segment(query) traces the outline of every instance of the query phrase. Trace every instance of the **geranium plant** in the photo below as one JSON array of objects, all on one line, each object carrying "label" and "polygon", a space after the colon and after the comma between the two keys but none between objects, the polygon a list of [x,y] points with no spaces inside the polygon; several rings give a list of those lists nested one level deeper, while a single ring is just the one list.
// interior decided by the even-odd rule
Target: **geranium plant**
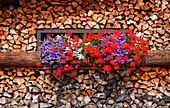
[{"label": "geranium plant", "polygon": [[65,33],[65,35],[60,36],[58,35],[54,36],[51,34],[47,34],[47,37],[41,42],[41,46],[39,48],[42,53],[41,54],[41,58],[37,60],[36,65],[41,68],[41,63],[42,63],[46,64],[44,69],[55,69],[56,71],[56,76],[60,76],[63,73],[69,73],[70,77],[72,78],[77,74],[76,70],[78,66],[79,66],[81,62],[85,63],[90,62],[92,61],[91,65],[95,70],[96,66],[96,65],[100,65],[106,71],[111,71],[111,69],[118,69],[123,68],[128,65],[127,73],[129,74],[134,66],[142,61],[141,57],[148,54],[147,49],[148,51],[148,42],[135,36],[135,35],[131,33],[131,30],[126,30],[125,33],[121,33],[120,30],[112,31],[114,32],[110,33],[106,30],[102,31],[104,32],[96,32],[98,33],[89,32],[88,35],[81,40],[77,35],[74,35],[71,39],[72,33]]},{"label": "geranium plant", "polygon": [[84,57],[81,53],[82,48],[79,48],[79,43],[80,45],[81,39],[76,35],[74,35],[71,39],[72,33],[65,33],[65,35],[61,36],[58,35],[54,36],[53,35],[55,34],[47,34],[47,37],[43,40],[45,41],[41,41],[41,45],[40,45],[39,49],[41,52],[41,58],[37,60],[36,65],[39,67],[41,67],[41,63],[46,64],[45,67],[45,69],[52,69],[56,70],[56,76],[60,76],[63,73],[69,73],[69,74],[71,78],[75,76],[77,73],[75,69],[79,66],[81,60],[85,58]]},{"label": "geranium plant", "polygon": [[127,73],[129,73],[132,71],[132,67],[134,67],[136,63],[140,63],[142,61],[141,57],[144,55],[147,55],[147,51],[148,47],[147,48],[148,42],[135,36],[135,35],[131,33],[131,30],[126,30],[125,33],[121,33],[120,30],[113,31],[112,33],[108,33],[107,29],[102,32],[94,33],[93,32],[89,32],[89,34],[85,37],[81,43],[81,44],[83,47],[83,52],[85,56],[90,58],[90,61],[94,61],[93,63],[93,67],[95,70],[97,64],[101,65],[104,70],[107,71],[111,71],[111,69],[118,69],[121,67],[119,66],[124,67],[124,65],[130,65],[130,68],[127,69]]}]

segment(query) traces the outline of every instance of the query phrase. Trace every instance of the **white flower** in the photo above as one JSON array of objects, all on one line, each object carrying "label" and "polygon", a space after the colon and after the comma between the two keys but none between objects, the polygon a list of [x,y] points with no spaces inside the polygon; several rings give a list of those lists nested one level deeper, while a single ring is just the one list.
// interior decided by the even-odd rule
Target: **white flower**
[{"label": "white flower", "polygon": [[85,43],[85,45],[89,45],[91,43],[89,42],[87,43]]},{"label": "white flower", "polygon": [[57,39],[61,39],[61,36],[59,35],[57,35]]},{"label": "white flower", "polygon": [[77,56],[79,60],[82,59],[84,59],[84,56],[82,54],[78,54],[78,56]]},{"label": "white flower", "polygon": [[80,48],[76,51],[81,52],[82,50],[82,48]]}]

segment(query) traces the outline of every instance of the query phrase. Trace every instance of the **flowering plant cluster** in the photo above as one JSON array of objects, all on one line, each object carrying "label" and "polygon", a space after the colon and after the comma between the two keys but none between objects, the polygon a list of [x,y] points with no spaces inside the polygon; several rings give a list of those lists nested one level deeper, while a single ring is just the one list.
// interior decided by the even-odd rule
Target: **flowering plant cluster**
[{"label": "flowering plant cluster", "polygon": [[71,78],[75,76],[77,73],[75,69],[79,66],[81,59],[84,59],[84,57],[81,53],[82,48],[79,48],[79,45],[81,41],[81,39],[76,35],[72,38],[71,39],[72,33],[66,33],[65,36],[61,36],[57,35],[54,37],[50,34],[47,34],[47,37],[41,42],[41,46],[39,48],[42,53],[40,56],[41,56],[41,58],[37,60],[36,65],[37,67],[41,67],[41,63],[47,64],[45,67],[45,69],[56,69],[56,76],[60,76],[61,74],[65,72],[69,73],[69,74]]},{"label": "flowering plant cluster", "polygon": [[89,60],[94,62],[90,65],[92,66],[93,64],[93,69],[95,69],[97,65],[101,65],[104,70],[107,71],[111,71],[111,69],[119,69],[120,67],[124,67],[124,65],[130,65],[130,66],[127,70],[128,75],[132,70],[132,67],[134,67],[136,63],[140,63],[142,61],[141,57],[148,54],[147,53],[148,47],[147,48],[148,42],[135,36],[135,35],[131,33],[131,30],[126,30],[125,33],[121,33],[120,30],[112,31],[114,32],[110,33],[106,30],[102,31],[104,32],[92,33],[94,32],[89,32],[87,36],[82,39],[81,39],[77,37],[79,36],[75,35],[71,39],[72,33],[66,33],[65,36],[60,36],[58,35],[54,37],[51,36],[51,34],[47,34],[47,38],[45,38],[45,40],[41,42],[40,51],[42,52],[41,57],[36,64],[39,68],[41,66],[41,62],[42,63],[48,64],[44,67],[47,69],[51,69],[52,68],[56,69],[56,76],[60,76],[62,73],[67,72],[69,73],[70,77],[74,77],[77,74],[76,69],[79,65],[81,62],[86,63],[88,62],[88,58]]},{"label": "flowering plant cluster", "polygon": [[121,67],[119,66],[124,67],[124,65],[129,64],[130,64],[130,68],[126,69],[128,74],[132,71],[132,67],[134,67],[136,63],[140,63],[142,61],[141,56],[149,54],[147,53],[148,47],[147,48],[148,42],[135,36],[135,35],[131,33],[131,30],[126,30],[125,33],[121,33],[120,30],[113,31],[112,33],[108,33],[108,32],[106,29],[105,31],[96,33],[90,32],[89,33],[83,40],[81,43],[83,46],[84,55],[86,55],[86,57],[90,57],[90,61],[94,61],[93,66],[94,70],[96,68],[96,64],[100,64],[105,71],[111,71],[112,68],[118,69]]}]

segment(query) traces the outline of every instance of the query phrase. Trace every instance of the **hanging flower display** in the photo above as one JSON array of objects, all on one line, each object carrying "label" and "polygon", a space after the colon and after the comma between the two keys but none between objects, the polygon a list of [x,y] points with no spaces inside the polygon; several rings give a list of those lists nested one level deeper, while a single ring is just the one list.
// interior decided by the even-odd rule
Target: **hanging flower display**
[{"label": "hanging flower display", "polygon": [[79,48],[79,43],[80,45],[81,39],[77,37],[79,36],[74,35],[73,37],[75,38],[71,38],[72,34],[73,33],[66,33],[65,36],[61,36],[57,35],[53,37],[51,34],[47,34],[47,37],[41,42],[41,46],[39,48],[40,51],[42,52],[40,56],[42,56],[41,57],[36,64],[38,66],[36,67],[41,67],[41,63],[46,64],[45,67],[45,69],[55,69],[56,71],[56,76],[60,76],[63,73],[69,73],[69,74],[71,78],[75,76],[77,73],[75,69],[79,66],[80,62],[80,60],[83,60],[84,58],[84,56],[80,53],[82,52],[82,48]]},{"label": "hanging flower display", "polygon": [[83,52],[85,56],[90,58],[90,61],[94,61],[93,63],[93,67],[95,67],[97,63],[98,64],[102,65],[102,67],[105,71],[109,71],[112,69],[118,69],[121,67],[119,66],[124,67],[124,65],[130,65],[130,68],[127,69],[127,73],[129,73],[132,71],[132,67],[133,67],[137,64],[135,63],[139,63],[142,61],[141,57],[148,54],[147,49],[148,51],[148,42],[135,36],[135,35],[131,33],[131,30],[126,30],[125,33],[121,33],[120,30],[112,31],[114,32],[110,33],[106,30],[102,31],[104,32],[92,33],[94,32],[89,32],[89,34],[85,37],[84,38],[81,43],[83,46]]},{"label": "hanging flower display", "polygon": [[[72,78],[77,74],[76,69],[80,64],[81,62],[86,63],[90,61],[94,61],[92,63],[88,63],[94,68],[92,69],[96,69],[96,66],[99,65],[106,71],[110,71],[113,69],[120,69],[120,67],[124,67],[124,66],[128,65],[127,74],[131,73],[133,67],[135,67],[136,63],[140,63],[142,61],[141,57],[148,54],[147,49],[148,51],[148,42],[135,36],[135,35],[131,33],[131,30],[126,30],[125,33],[121,33],[120,30],[112,31],[114,32],[110,33],[106,30],[102,31],[104,32],[98,32],[96,33],[90,32],[82,39],[81,39],[76,35],[74,35],[71,39],[72,33],[67,33],[63,36],[55,35],[57,36],[52,36],[51,34],[47,34],[47,37],[41,42],[41,46],[39,48],[42,53],[40,58],[37,63],[36,62],[37,67],[41,67],[41,63],[46,64],[45,69],[55,69],[56,71],[56,76],[60,76],[63,73],[69,73],[70,77]],[[67,31],[66,29],[65,32]]]}]

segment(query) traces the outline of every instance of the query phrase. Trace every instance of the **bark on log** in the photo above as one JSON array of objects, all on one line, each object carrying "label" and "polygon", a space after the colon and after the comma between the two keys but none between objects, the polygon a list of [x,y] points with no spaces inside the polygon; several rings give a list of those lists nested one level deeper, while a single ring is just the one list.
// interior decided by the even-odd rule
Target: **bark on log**
[{"label": "bark on log", "polygon": [[39,56],[40,52],[3,52],[5,53],[0,53],[0,66],[4,67],[5,66],[35,66],[35,59],[38,59],[38,54]]}]

